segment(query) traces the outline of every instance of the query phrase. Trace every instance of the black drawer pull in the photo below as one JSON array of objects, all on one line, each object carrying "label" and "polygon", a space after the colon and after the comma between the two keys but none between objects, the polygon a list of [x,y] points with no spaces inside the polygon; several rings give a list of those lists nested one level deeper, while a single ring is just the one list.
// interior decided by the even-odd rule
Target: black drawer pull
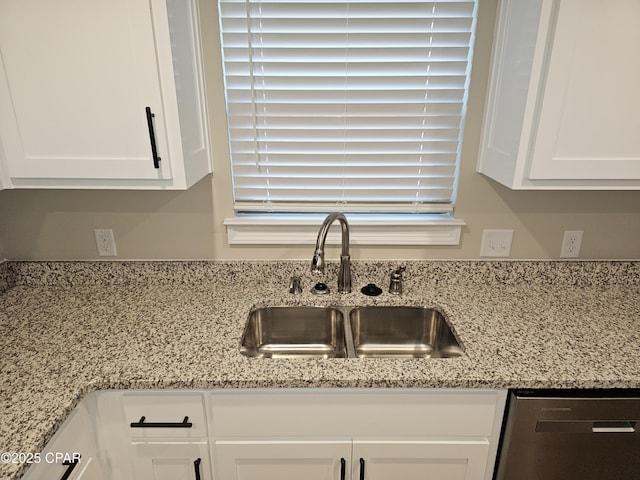
[{"label": "black drawer pull", "polygon": [[197,458],[194,462],[195,480],[201,480],[200,471],[201,458]]},{"label": "black drawer pull", "polygon": [[158,155],[156,139],[154,126],[153,119],[155,116],[152,112],[150,107],[146,107],[145,111],[146,111],[147,124],[148,128],[151,146],[154,168],[159,169],[159,163],[161,159]]},{"label": "black drawer pull", "polygon": [[364,480],[365,478],[365,460],[362,458],[361,457],[359,461],[360,463],[360,480]]},{"label": "black drawer pull", "polygon": [[60,479],[61,480],[67,480],[70,476],[77,465],[78,465],[79,461],[78,459],[74,459],[73,461],[63,461],[62,464],[63,466],[67,466],[67,468],[64,473]]},{"label": "black drawer pull", "polygon": [[341,462],[340,477],[341,480],[345,480],[346,470],[346,460],[343,458],[341,458]]},{"label": "black drawer pull", "polygon": [[142,416],[138,422],[131,422],[130,425],[131,428],[192,428],[193,424],[188,421],[188,416],[185,416],[182,422],[145,422],[146,417]]}]

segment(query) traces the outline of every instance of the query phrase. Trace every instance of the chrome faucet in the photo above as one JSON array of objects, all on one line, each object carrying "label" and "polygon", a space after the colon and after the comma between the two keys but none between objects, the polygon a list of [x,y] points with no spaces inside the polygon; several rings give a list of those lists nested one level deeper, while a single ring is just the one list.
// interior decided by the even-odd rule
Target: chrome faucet
[{"label": "chrome faucet", "polygon": [[318,235],[314,255],[312,261],[311,270],[314,274],[324,272],[325,265],[324,258],[324,247],[328,231],[333,222],[336,220],[340,221],[342,235],[341,239],[342,249],[339,268],[338,279],[338,293],[351,293],[351,276],[349,246],[349,226],[346,217],[341,212],[335,212],[326,217],[321,226]]}]

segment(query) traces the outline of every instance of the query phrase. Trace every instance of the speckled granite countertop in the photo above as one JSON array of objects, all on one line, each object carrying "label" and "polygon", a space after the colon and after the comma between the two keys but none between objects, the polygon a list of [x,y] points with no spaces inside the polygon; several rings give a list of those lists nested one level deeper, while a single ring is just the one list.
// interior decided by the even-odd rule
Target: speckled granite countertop
[{"label": "speckled granite countertop", "polygon": [[[389,262],[354,262],[354,293],[319,298],[307,293],[312,283],[306,262],[132,262],[128,263],[54,262],[5,262],[0,268],[0,328],[0,451],[38,452],[83,395],[96,389],[124,388],[305,387],[433,387],[640,388],[640,262],[412,262],[407,265],[404,294],[397,298],[386,293],[376,298],[362,296],[358,289],[369,282],[388,287],[388,274],[397,264]],[[250,308],[264,304],[279,305],[308,304],[366,305],[375,304],[431,305],[442,310],[464,344],[465,356],[455,359],[250,359],[238,354],[238,343]],[[302,274],[305,293],[299,297],[288,294],[288,279],[292,273]],[[0,465],[0,478],[15,478],[22,472],[16,465]],[[335,282],[336,264],[330,263],[327,275],[330,285]]]}]

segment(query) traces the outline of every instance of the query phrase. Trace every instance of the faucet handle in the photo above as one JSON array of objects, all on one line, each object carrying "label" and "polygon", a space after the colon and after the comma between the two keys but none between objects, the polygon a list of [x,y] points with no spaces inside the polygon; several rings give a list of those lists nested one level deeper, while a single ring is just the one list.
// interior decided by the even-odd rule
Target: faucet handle
[{"label": "faucet handle", "polygon": [[300,276],[292,276],[290,280],[289,293],[297,295],[302,293],[301,278]]}]

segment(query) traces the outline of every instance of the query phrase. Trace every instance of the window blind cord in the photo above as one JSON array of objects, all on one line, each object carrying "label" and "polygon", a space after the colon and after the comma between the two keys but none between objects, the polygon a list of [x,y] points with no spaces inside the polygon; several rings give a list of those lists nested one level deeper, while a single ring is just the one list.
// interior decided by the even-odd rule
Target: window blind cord
[{"label": "window blind cord", "polygon": [[424,147],[425,133],[429,95],[429,90],[432,52],[433,48],[433,37],[435,29],[436,11],[436,3],[434,2],[432,6],[432,15],[429,36],[429,49],[426,61],[426,78],[425,85],[424,102],[422,118],[421,133],[420,140],[421,138],[418,166],[416,190],[414,205],[417,208],[422,203],[421,192],[422,167],[424,158]]},{"label": "window blind cord", "polygon": [[[245,0],[247,32],[247,47],[249,51],[248,60],[249,67],[248,72],[250,91],[249,91],[251,107],[253,112],[252,121],[253,143],[254,152],[258,152],[257,123],[258,121],[257,108],[255,96],[256,95],[255,88],[253,53],[253,41],[252,20],[250,0]],[[255,163],[258,170],[260,169],[260,164],[258,156],[256,155]]]},{"label": "window blind cord", "polygon": [[[270,207],[271,203],[271,177],[270,172],[268,132],[267,125],[267,109],[266,86],[265,80],[266,76],[264,65],[265,65],[264,52],[264,42],[263,37],[264,29],[263,27],[262,2],[258,1],[258,6],[259,24],[260,66],[262,89],[262,117],[263,127],[262,131],[263,139],[264,159],[266,174],[266,195],[265,204]],[[260,158],[259,151],[255,157]]]},{"label": "window blind cord", "polygon": [[349,31],[350,9],[350,2],[346,2],[345,38],[346,43],[345,48],[345,67],[343,117],[343,152],[342,175],[342,187],[341,198],[337,205],[340,209],[344,209],[346,206],[346,179],[345,177],[348,152],[348,144],[347,140],[348,134],[348,104],[349,78],[349,54],[350,38]]},{"label": "window blind cord", "polygon": [[[254,70],[255,66],[254,57],[254,32],[252,26],[253,17],[251,9],[251,0],[245,0],[247,22],[249,58],[248,57],[249,69],[250,93],[250,99],[254,115],[252,116],[253,136],[253,146],[255,153],[255,162],[257,170],[265,179],[265,200],[262,202],[267,206],[271,204],[269,161],[266,121],[266,92],[264,62],[263,24],[262,19],[262,3],[258,0],[258,38],[260,65],[260,72],[262,92],[262,115],[259,114],[259,110],[256,99],[256,82]],[[263,126],[262,132],[263,138],[260,138],[259,120],[260,116],[262,118]],[[261,141],[264,149],[264,162],[261,161],[260,147]]]}]

